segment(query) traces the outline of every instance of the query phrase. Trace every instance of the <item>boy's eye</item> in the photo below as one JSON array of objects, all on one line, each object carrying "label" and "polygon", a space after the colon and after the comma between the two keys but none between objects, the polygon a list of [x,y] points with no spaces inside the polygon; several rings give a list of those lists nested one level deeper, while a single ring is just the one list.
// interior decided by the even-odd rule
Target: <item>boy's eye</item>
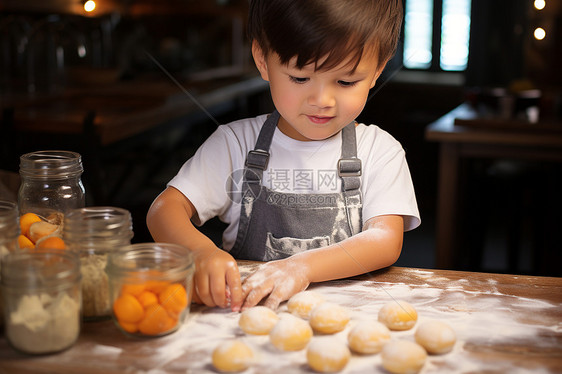
[{"label": "boy's eye", "polygon": [[353,86],[358,82],[356,81],[346,81],[340,80],[339,79],[338,84],[344,87],[349,87]]},{"label": "boy's eye", "polygon": [[290,76],[290,80],[296,83],[303,84],[301,83],[306,83],[308,80],[308,78],[304,78],[298,77]]}]

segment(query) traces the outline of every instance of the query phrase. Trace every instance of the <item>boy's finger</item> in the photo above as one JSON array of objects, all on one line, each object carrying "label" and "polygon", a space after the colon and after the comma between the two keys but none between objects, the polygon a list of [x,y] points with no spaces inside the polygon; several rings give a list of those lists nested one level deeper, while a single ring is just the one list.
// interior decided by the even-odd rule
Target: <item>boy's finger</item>
[{"label": "boy's finger", "polygon": [[242,309],[243,310],[250,308],[256,305],[266,296],[272,291],[274,285],[262,285],[252,288],[248,291],[243,304]]},{"label": "boy's finger", "polygon": [[216,306],[209,291],[209,281],[208,277],[204,276],[205,277],[200,277],[196,280],[195,285],[195,292],[199,297],[200,301],[204,304],[211,307]]},{"label": "boy's finger", "polygon": [[199,296],[197,289],[195,285],[195,281],[192,282],[191,298],[191,302],[193,303],[200,304],[204,304],[204,303]]},{"label": "boy's finger", "polygon": [[253,289],[246,294],[248,295],[244,298],[244,302],[241,309],[245,310],[254,306],[260,301],[262,297],[261,297],[256,289]]},{"label": "boy's finger", "polygon": [[242,298],[244,301],[247,297],[252,288],[252,287],[249,286],[249,282],[247,282],[247,279],[243,282],[242,287]]},{"label": "boy's finger", "polygon": [[281,302],[282,301],[280,297],[279,297],[273,292],[267,299],[264,303],[264,307],[265,306],[273,310],[274,311],[276,311],[278,307]]},{"label": "boy's finger", "polygon": [[214,275],[210,280],[211,284],[210,285],[210,291],[213,302],[218,306],[222,308],[226,308],[226,294],[225,289],[226,287],[224,275],[222,276],[218,276]]},{"label": "boy's finger", "polygon": [[226,275],[227,290],[229,291],[230,297],[230,302],[231,310],[235,312],[240,310],[242,304],[243,298],[241,282],[239,272],[237,267],[233,266],[228,269]]},{"label": "boy's finger", "polygon": [[[264,281],[264,277],[259,271],[252,274],[243,281],[242,286],[242,299],[246,300],[250,293],[256,289],[268,287],[267,282],[268,281]],[[255,274],[258,273],[258,275]]]}]

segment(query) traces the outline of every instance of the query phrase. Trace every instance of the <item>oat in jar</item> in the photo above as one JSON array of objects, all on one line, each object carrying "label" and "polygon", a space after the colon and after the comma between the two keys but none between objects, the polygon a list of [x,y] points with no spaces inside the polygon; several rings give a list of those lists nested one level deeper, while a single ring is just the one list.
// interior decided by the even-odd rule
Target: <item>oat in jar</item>
[{"label": "oat in jar", "polygon": [[63,238],[68,248],[78,254],[80,258],[82,278],[82,315],[85,320],[94,320],[110,318],[111,314],[108,279],[105,269],[108,255],[112,252],[130,244],[133,234],[131,213],[125,209],[113,207],[86,207],[68,212],[64,220]]}]

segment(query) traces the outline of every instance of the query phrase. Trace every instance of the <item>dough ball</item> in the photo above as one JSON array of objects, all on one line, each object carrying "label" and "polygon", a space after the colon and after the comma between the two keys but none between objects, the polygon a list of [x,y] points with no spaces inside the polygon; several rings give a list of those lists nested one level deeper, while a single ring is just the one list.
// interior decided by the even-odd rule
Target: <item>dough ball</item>
[{"label": "dough ball", "polygon": [[428,353],[433,354],[443,354],[451,351],[456,341],[456,336],[452,328],[446,323],[438,321],[425,321],[417,329],[415,336],[416,342],[425,348]]},{"label": "dough ball", "polygon": [[302,318],[308,319],[312,310],[319,305],[325,301],[324,297],[320,294],[316,292],[312,291],[303,291],[294,295],[288,300],[287,307],[289,312],[298,316]]},{"label": "dough ball", "polygon": [[390,331],[384,324],[374,321],[360,321],[352,328],[348,335],[348,344],[352,351],[362,354],[372,354],[380,352],[385,344],[391,339]]},{"label": "dough ball", "polygon": [[229,340],[218,345],[212,353],[212,364],[219,372],[237,372],[245,370],[254,362],[254,354],[251,348],[243,342],[239,340]]},{"label": "dough ball", "polygon": [[273,310],[264,306],[256,306],[242,312],[239,319],[239,326],[246,334],[261,335],[267,335],[278,321],[280,319]]},{"label": "dough ball", "polygon": [[347,309],[337,304],[326,302],[314,308],[310,315],[309,322],[314,331],[325,334],[332,334],[343,330],[351,318]]},{"label": "dough ball", "polygon": [[282,314],[276,325],[274,326],[269,335],[270,341],[277,349],[284,351],[297,351],[305,348],[312,337],[313,333],[309,324],[304,320],[290,314]]},{"label": "dough ball", "polygon": [[412,305],[405,301],[401,301],[393,300],[382,307],[378,315],[378,320],[387,326],[391,330],[407,330],[412,328],[415,324],[417,320],[417,313]]},{"label": "dough ball", "polygon": [[347,364],[350,358],[350,352],[346,345],[333,337],[315,339],[310,343],[307,349],[307,360],[308,364],[314,371],[324,373],[329,373],[341,371]]},{"label": "dough ball", "polygon": [[423,347],[413,342],[404,340],[392,340],[384,345],[381,353],[382,365],[388,371],[397,374],[410,374],[417,373],[423,366],[427,357],[427,354]]}]

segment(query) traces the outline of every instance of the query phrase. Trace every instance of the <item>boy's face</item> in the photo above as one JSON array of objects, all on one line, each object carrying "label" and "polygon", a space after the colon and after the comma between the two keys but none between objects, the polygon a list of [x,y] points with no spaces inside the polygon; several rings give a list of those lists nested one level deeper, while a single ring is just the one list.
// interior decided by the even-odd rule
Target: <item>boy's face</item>
[{"label": "boy's face", "polygon": [[303,141],[327,139],[337,133],[360,114],[365,104],[370,90],[375,84],[384,66],[379,66],[375,53],[365,54],[356,69],[352,71],[353,66],[345,62],[332,69],[315,71],[314,64],[307,65],[303,69],[299,69],[295,66],[296,56],[286,65],[281,63],[276,53],[272,52],[265,56],[255,41],[252,49],[256,64],[263,78],[270,82],[270,88],[273,101],[281,116],[278,126],[283,133],[292,138]]}]

